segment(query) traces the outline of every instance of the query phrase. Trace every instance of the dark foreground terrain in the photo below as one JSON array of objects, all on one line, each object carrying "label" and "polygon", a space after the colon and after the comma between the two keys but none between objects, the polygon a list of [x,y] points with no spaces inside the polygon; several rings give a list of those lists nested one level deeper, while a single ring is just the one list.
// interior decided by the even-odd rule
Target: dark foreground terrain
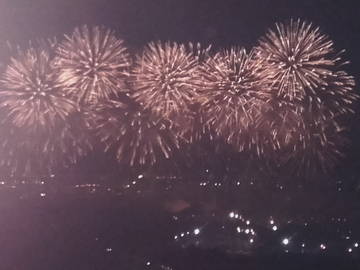
[{"label": "dark foreground terrain", "polygon": [[[177,180],[148,180],[141,177],[121,184],[104,185],[89,183],[69,183],[60,186],[54,178],[32,181],[4,181],[0,183],[0,270],[74,270],[157,269],[161,270],[280,269],[360,269],[359,257],[360,231],[356,216],[348,217],[343,205],[339,206],[332,203],[331,207],[340,208],[313,217],[315,205],[306,210],[306,215],[301,214],[293,207],[288,211],[270,202],[258,205],[254,203],[243,203],[221,193],[210,191],[217,196],[208,196],[204,190],[206,185],[202,183],[196,186],[184,183],[171,184]],[[249,201],[244,195],[251,193],[251,189],[243,188],[241,193],[244,200]],[[184,189],[194,196],[180,196]],[[268,204],[268,212],[258,210]],[[144,184],[140,181],[151,181]],[[344,215],[334,215],[340,212]]]}]

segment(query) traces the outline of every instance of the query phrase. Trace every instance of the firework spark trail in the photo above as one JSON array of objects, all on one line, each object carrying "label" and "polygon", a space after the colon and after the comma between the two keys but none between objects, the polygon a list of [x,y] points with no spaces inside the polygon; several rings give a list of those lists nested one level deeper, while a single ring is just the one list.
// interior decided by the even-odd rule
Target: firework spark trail
[{"label": "firework spark trail", "polygon": [[302,103],[296,104],[292,102],[283,102],[271,102],[272,108],[263,115],[258,127],[258,133],[261,137],[262,146],[266,155],[267,160],[271,160],[275,167],[281,167],[287,170],[293,169],[292,173],[299,175],[310,174],[320,170],[326,173],[330,171],[344,155],[344,148],[348,142],[346,134],[346,129],[341,123],[343,119],[341,119],[342,114],[333,113],[328,107],[324,106],[312,111],[308,103]]},{"label": "firework spark trail", "polygon": [[333,117],[341,115],[352,114],[354,113],[354,103],[359,99],[359,95],[354,91],[355,86],[355,82],[354,77],[350,76],[344,71],[337,71],[330,75],[326,79],[327,84],[324,86],[319,86],[316,90],[316,96],[312,96],[310,95],[307,97],[308,111],[321,112],[325,115],[333,118]]},{"label": "firework spark trail", "polygon": [[113,96],[125,90],[125,79],[128,77],[130,64],[129,56],[122,40],[116,38],[113,31],[100,27],[94,27],[90,29],[86,26],[74,29],[73,35],[65,36],[65,40],[57,47],[56,53],[55,64],[58,69],[57,83],[78,102],[84,104],[88,104],[95,103],[102,100],[108,100]]},{"label": "firework spark trail", "polygon": [[17,56],[12,58],[1,79],[0,96],[1,129],[0,136],[2,142],[0,146],[1,157],[0,164],[9,174],[27,174],[45,172],[49,172],[57,166],[75,163],[78,157],[84,156],[87,150],[91,149],[91,145],[84,132],[85,124],[81,118],[77,117],[80,113],[76,104],[64,95],[54,82],[54,69],[48,52],[43,49],[30,48],[26,51],[19,51]]},{"label": "firework spark trail", "polygon": [[162,117],[170,121],[173,125],[173,131],[182,135],[192,129],[195,115],[192,107],[194,103],[194,98],[198,95],[197,91],[199,82],[199,62],[206,57],[209,48],[202,49],[199,44],[196,46],[191,44],[187,46],[175,43],[159,43],[151,43],[147,46],[142,54],[137,56],[132,74],[132,84],[133,88],[132,97],[146,109],[150,110],[157,116]]},{"label": "firework spark trail", "polygon": [[315,119],[311,124],[306,123],[310,126],[308,127],[304,126],[304,135],[305,139],[303,140],[306,144],[296,152],[294,159],[298,165],[296,167],[303,167],[307,169],[307,171],[313,171],[320,167],[323,172],[328,172],[337,164],[340,159],[344,157],[343,148],[347,141],[347,139],[344,133],[345,129],[335,119],[329,118],[324,119],[321,115],[319,119]]},{"label": "firework spark trail", "polygon": [[332,68],[336,63],[337,58],[333,56],[333,43],[327,36],[320,34],[319,28],[315,28],[305,22],[291,20],[289,25],[281,24],[276,24],[276,31],[270,30],[264,38],[260,38],[258,50],[262,57],[268,59],[268,68],[272,74],[273,78],[273,85],[275,86],[278,96],[293,100],[297,99],[299,100],[303,99],[307,91],[313,92],[316,87],[327,85],[327,77],[332,74]]},{"label": "firework spark trail", "polygon": [[291,134],[295,137],[289,143],[286,148],[284,145],[280,150],[278,155],[273,159],[277,161],[278,165],[293,171],[296,175],[309,175],[320,170],[326,173],[332,169],[344,155],[342,151],[347,142],[347,139],[344,132],[345,128],[338,123],[335,119],[329,118],[325,118],[321,115],[305,115],[303,120],[297,124],[297,131]]},{"label": "firework spark trail", "polygon": [[[252,50],[248,55],[244,49],[236,48],[232,48],[231,50],[218,53],[213,57],[208,59],[203,65],[202,70],[202,85],[200,89],[201,95],[197,98],[205,118],[205,123],[211,127],[218,136],[222,137],[230,144],[234,145],[237,151],[241,151],[252,148],[257,143],[247,134],[255,126],[258,118],[263,110],[267,108],[267,103],[270,99],[269,84],[267,77],[267,73],[263,71],[262,60],[254,57],[254,53]],[[251,138],[246,141],[246,137]]]},{"label": "firework spark trail", "polygon": [[344,157],[344,148],[348,142],[346,134],[346,129],[341,123],[341,118],[342,114],[332,112],[328,107],[324,106],[312,111],[308,103],[299,104],[295,104],[291,102],[280,102],[273,105],[272,110],[268,111],[266,116],[263,116],[263,120],[261,128],[264,132],[261,133],[265,146],[268,158],[273,160],[277,166],[288,168],[293,168],[294,172],[299,175],[303,175],[307,172],[315,172],[316,168],[320,168],[323,172],[327,172],[336,165],[339,160]]},{"label": "firework spark trail", "polygon": [[47,175],[54,173],[57,170],[68,167],[76,163],[80,158],[85,156],[92,148],[92,142],[85,130],[85,124],[80,113],[73,115],[61,124],[58,124],[56,129],[49,131],[45,131],[34,133],[29,133],[16,127],[12,126],[8,123],[1,128],[0,137],[2,142],[0,146],[0,171],[10,175],[22,176]]},{"label": "firework spark trail", "polygon": [[126,163],[132,166],[137,165],[151,165],[157,162],[159,158],[169,158],[173,150],[179,147],[177,137],[172,134],[169,130],[169,124],[161,119],[146,111],[140,110],[138,106],[112,100],[101,104],[93,105],[93,109],[89,113],[88,120],[92,129],[100,140],[105,146],[105,152],[115,150],[118,161]]}]

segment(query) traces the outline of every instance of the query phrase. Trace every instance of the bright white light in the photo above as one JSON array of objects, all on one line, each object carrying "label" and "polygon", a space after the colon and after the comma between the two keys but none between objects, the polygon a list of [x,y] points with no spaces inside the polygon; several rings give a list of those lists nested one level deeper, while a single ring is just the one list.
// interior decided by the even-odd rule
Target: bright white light
[{"label": "bright white light", "polygon": [[249,234],[250,230],[248,229],[246,229],[245,232],[247,234]]},{"label": "bright white light", "polygon": [[323,251],[324,250],[326,249],[326,246],[323,244],[321,244],[320,247]]},{"label": "bright white light", "polygon": [[352,248],[349,248],[348,251],[350,254],[352,252]]},{"label": "bright white light", "polygon": [[176,234],[174,237],[175,240],[179,238],[178,237]]},{"label": "bright white light", "polygon": [[46,195],[46,193],[40,193],[41,198],[42,197],[45,197]]},{"label": "bright white light", "polygon": [[239,218],[239,215],[237,214],[236,213],[234,217],[237,219]]},{"label": "bright white light", "polygon": [[183,237],[186,235],[183,233],[182,232],[180,236]]},{"label": "bright white light", "polygon": [[149,261],[145,264],[148,266],[152,265],[151,264]]},{"label": "bright white light", "polygon": [[200,229],[199,228],[195,228],[197,229],[194,229],[194,234],[197,235],[200,233]]},{"label": "bright white light", "polygon": [[254,242],[254,239],[251,239],[249,240],[251,244],[252,243]]},{"label": "bright white light", "polygon": [[288,238],[284,238],[282,241],[282,242],[284,245],[288,245],[290,241]]},{"label": "bright white light", "polygon": [[136,183],[136,181],[132,181],[132,184],[135,185]]},{"label": "bright white light", "polygon": [[303,249],[305,247],[305,243],[302,243],[301,247],[302,245]]},{"label": "bright white light", "polygon": [[107,253],[108,252],[111,252],[112,250],[112,248],[106,248]]},{"label": "bright white light", "polygon": [[234,212],[230,212],[229,215],[230,218],[234,218],[235,214]]},{"label": "bright white light", "polygon": [[274,224],[274,220],[270,220],[270,224],[273,225]]},{"label": "bright white light", "polygon": [[354,243],[354,247],[358,247],[360,245],[357,243],[358,242]]},{"label": "bright white light", "polygon": [[277,231],[278,228],[275,224],[272,228],[273,231]]},{"label": "bright white light", "polygon": [[142,179],[144,177],[143,174],[139,174],[137,178],[140,179]]},{"label": "bright white light", "polygon": [[241,232],[241,228],[239,227],[237,227],[237,232],[240,233]]},{"label": "bright white light", "polygon": [[247,225],[250,225],[250,221],[248,219],[246,222]]}]

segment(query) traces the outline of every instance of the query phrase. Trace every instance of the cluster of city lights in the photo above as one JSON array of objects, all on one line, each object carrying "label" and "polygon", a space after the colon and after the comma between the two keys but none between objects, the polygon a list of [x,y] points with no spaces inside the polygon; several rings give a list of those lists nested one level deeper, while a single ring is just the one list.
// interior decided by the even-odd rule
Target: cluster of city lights
[{"label": "cluster of city lights", "polygon": [[[306,219],[302,217],[301,221],[295,219],[287,220],[278,216],[271,215],[265,220],[260,221],[254,218],[247,217],[239,210],[233,209],[205,216],[200,212],[191,210],[184,214],[180,213],[172,216],[180,231],[172,236],[174,241],[181,246],[185,247],[192,243],[200,248],[206,248],[209,243],[209,234],[215,237],[211,241],[217,241],[215,235],[220,238],[224,235],[230,235],[233,240],[236,244],[233,248],[247,249],[256,252],[256,248],[263,245],[264,232],[269,236],[277,239],[274,243],[278,242],[278,248],[286,253],[291,253],[310,254],[318,252],[330,254],[336,250],[343,250],[344,252],[353,256],[358,256],[358,252],[360,240],[355,232],[346,228],[349,222],[348,218],[340,216],[332,216],[326,221],[321,221],[321,226],[325,226],[326,222],[332,226],[333,230],[339,239],[338,243],[334,243],[334,239],[320,236],[316,240],[307,238],[306,236],[301,237],[302,228],[311,230],[314,224],[319,224],[320,221],[313,217]],[[114,195],[121,194],[125,196],[125,191],[132,191],[128,194],[136,194],[145,188],[149,188],[148,183],[152,180],[143,174],[139,174],[128,179],[127,183],[120,184],[115,186],[91,183],[73,184],[73,190],[94,194],[106,191]],[[40,189],[38,196],[43,199],[51,200],[52,196],[51,184],[56,183],[54,174],[49,178],[42,178],[34,180],[17,179],[9,181],[5,179],[0,179],[0,189],[15,189],[22,186],[30,185],[39,187]],[[174,176],[169,181],[168,177],[163,178],[160,176],[154,178],[154,183],[158,183],[158,188],[166,190],[172,189],[183,180]],[[208,180],[199,183],[198,187],[201,189],[206,186],[211,185],[224,188],[225,185],[220,185],[219,181],[213,182]],[[245,181],[249,186],[254,185],[255,180]],[[106,253],[112,253],[113,249],[109,247],[105,249]],[[235,181],[235,186],[240,185],[240,181]],[[182,225],[189,229],[181,230]],[[295,225],[295,229],[288,229]],[[195,183],[190,183],[193,187]]]},{"label": "cluster of city lights", "polygon": [[[247,219],[237,211],[233,210],[226,214],[227,220],[217,216],[217,220],[224,220],[223,223],[219,223],[217,226],[218,229],[210,228],[211,232],[207,231],[207,226],[211,223],[208,219],[201,229],[198,226],[193,232],[189,231],[180,232],[174,236],[174,240],[182,245],[185,243],[193,243],[197,246],[201,246],[201,242],[206,240],[201,238],[201,233],[216,235],[221,238],[230,233],[232,236],[233,241],[241,241],[253,244],[263,241],[264,232],[258,234],[255,229],[250,226],[254,223],[249,219]],[[284,225],[281,226],[281,222],[277,222],[271,215],[266,224],[262,224],[255,222],[255,228],[268,228],[267,234],[274,233],[274,237],[278,238],[279,248],[283,250],[286,253],[293,253],[308,254],[320,252],[324,253],[326,252],[333,253],[334,248],[338,248],[339,244],[333,244],[334,239],[321,242],[314,244],[314,240],[305,238],[302,240],[292,236],[300,233],[300,231],[295,231],[291,233],[280,230],[281,227],[286,229],[286,225],[294,223],[293,221],[286,221]],[[347,241],[343,249],[346,253],[353,253],[358,250],[359,244],[358,240],[351,243],[351,236],[347,235],[343,239]],[[346,220],[345,218],[332,218],[331,221]],[[311,222],[304,222],[302,226],[306,227],[310,226]],[[247,237],[238,238],[240,234]],[[246,246],[251,251],[251,246]],[[191,237],[195,238],[191,242]],[[244,246],[239,245],[241,249]],[[256,249],[257,245],[252,247]],[[352,231],[348,231],[349,235]]]}]

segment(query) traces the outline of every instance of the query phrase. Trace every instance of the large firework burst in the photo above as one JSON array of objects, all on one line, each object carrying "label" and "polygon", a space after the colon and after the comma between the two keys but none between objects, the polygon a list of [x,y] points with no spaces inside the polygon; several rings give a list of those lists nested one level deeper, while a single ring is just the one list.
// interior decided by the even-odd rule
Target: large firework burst
[{"label": "large firework burst", "polygon": [[54,72],[50,57],[47,51],[40,49],[31,48],[24,52],[19,52],[18,57],[12,58],[1,79],[0,100],[0,108],[6,115],[6,120],[11,122],[18,127],[34,131],[44,129],[54,128],[58,121],[64,121],[69,115],[77,110],[76,104],[64,95],[54,83]]},{"label": "large firework burst", "polygon": [[271,30],[260,40],[258,49],[262,57],[268,59],[268,69],[272,74],[273,84],[279,97],[284,97],[292,100],[297,99],[302,100],[308,91],[314,93],[314,89],[327,84],[327,77],[332,74],[331,69],[336,63],[338,59],[333,56],[333,42],[326,36],[321,34],[318,28],[314,28],[312,25],[305,22],[291,20],[289,24],[276,24],[276,30]]},{"label": "large firework burst", "polygon": [[258,58],[254,57],[254,52],[246,53],[245,49],[237,48],[232,49],[218,53],[213,57],[208,59],[202,66],[202,78],[201,95],[197,98],[205,118],[205,123],[211,127],[218,136],[222,137],[229,143],[235,146],[238,151],[251,148],[257,144],[255,133],[256,124],[263,111],[267,109],[267,103],[270,99],[269,84],[267,77],[267,73],[263,70],[262,60]]},{"label": "large firework burst", "polygon": [[169,158],[173,150],[178,149],[178,140],[169,130],[169,124],[145,110],[141,110],[139,106],[130,102],[125,102],[113,100],[92,106],[92,110],[89,112],[88,119],[91,127],[94,131],[96,135],[105,146],[105,151],[115,151],[118,161],[126,164],[135,165],[150,165],[155,163],[158,159],[165,158]]},{"label": "large firework burst", "polygon": [[199,58],[203,57],[206,53],[207,49],[201,50],[201,47],[180,45],[176,43],[162,43],[158,42],[149,44],[141,55],[137,56],[132,74],[132,84],[133,88],[132,97],[146,109],[150,110],[156,115],[164,118],[170,121],[176,126],[180,126],[179,130],[182,133],[190,128],[194,115],[192,108],[194,102],[194,98],[198,95],[197,91],[199,82]]},{"label": "large firework burst", "polygon": [[99,100],[106,100],[124,90],[124,79],[127,77],[130,64],[129,56],[122,40],[116,38],[113,31],[100,27],[94,27],[89,29],[86,25],[75,29],[71,36],[65,36],[65,40],[61,42],[56,51],[57,56],[55,60],[55,64],[59,70],[58,71],[57,83],[62,87],[65,92],[69,94],[76,100],[81,103],[86,104],[95,103]]},{"label": "large firework burst", "polygon": [[48,172],[60,163],[74,163],[78,157],[84,154],[89,145],[83,148],[87,143],[82,129],[81,120],[73,123],[79,113],[76,104],[64,95],[54,82],[54,71],[49,54],[46,50],[31,48],[26,51],[19,51],[17,56],[12,58],[1,79],[0,95],[1,129],[0,136],[2,142],[0,146],[1,157],[0,162],[2,166],[7,168],[12,173],[24,174]]},{"label": "large firework burst", "polygon": [[316,166],[324,171],[332,167],[341,156],[342,149],[346,141],[346,137],[340,124],[340,118],[354,112],[353,104],[359,97],[354,91],[355,82],[353,77],[340,69],[344,63],[339,56],[334,54],[333,44],[331,40],[320,33],[319,29],[299,20],[295,21],[291,20],[288,25],[276,24],[277,31],[270,30],[266,36],[260,40],[260,44],[257,49],[257,56],[266,59],[265,64],[272,81],[271,87],[272,98],[270,102],[272,109],[261,118],[261,123],[269,133],[262,133],[272,147],[268,152],[269,154],[282,155],[280,159],[274,158],[281,164],[287,164],[291,161],[296,161],[299,167],[307,171]]}]

